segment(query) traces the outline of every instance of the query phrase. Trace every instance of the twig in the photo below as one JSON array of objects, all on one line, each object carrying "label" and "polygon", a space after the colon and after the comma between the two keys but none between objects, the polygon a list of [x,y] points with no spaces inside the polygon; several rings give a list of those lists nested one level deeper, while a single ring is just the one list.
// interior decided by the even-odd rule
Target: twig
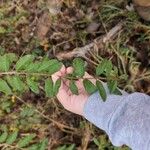
[{"label": "twig", "polygon": [[[51,122],[54,124],[63,131],[67,133],[72,133],[72,132],[76,133],[76,132],[75,128],[71,127],[68,126],[58,122],[54,120],[48,116],[47,116],[40,111],[41,110],[35,109],[35,113],[36,112],[42,116],[42,117]],[[28,107],[31,108],[31,106],[24,101],[24,100],[19,97],[16,96],[17,99]]]},{"label": "twig", "polygon": [[120,60],[123,68],[124,73],[127,74],[126,69],[124,57],[122,57],[112,44],[111,46],[112,50],[113,50]]},{"label": "twig", "polygon": [[145,79],[150,79],[150,76],[142,76],[144,77],[140,77],[134,80],[135,83]]},{"label": "twig", "polygon": [[5,144],[0,144],[0,146],[1,150],[4,150],[9,147],[11,149],[16,149],[17,148],[19,150],[28,150],[25,148],[20,148],[17,146],[15,146],[4,143]]},{"label": "twig", "polygon": [[84,138],[82,140],[82,147],[81,145],[82,149],[83,150],[87,150],[88,145],[90,140],[91,134],[91,127],[90,129],[91,124],[87,124],[85,125]]},{"label": "twig", "polygon": [[51,76],[51,74],[45,73],[37,73],[23,72],[11,71],[9,72],[0,72],[0,76],[7,75],[28,75],[41,76]]}]

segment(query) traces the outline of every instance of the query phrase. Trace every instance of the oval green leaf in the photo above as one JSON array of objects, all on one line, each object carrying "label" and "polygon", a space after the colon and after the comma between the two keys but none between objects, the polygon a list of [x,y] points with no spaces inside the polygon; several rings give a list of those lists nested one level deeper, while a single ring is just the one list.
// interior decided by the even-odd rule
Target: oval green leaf
[{"label": "oval green leaf", "polygon": [[43,61],[40,65],[38,69],[38,72],[43,72],[41,73],[46,72],[47,72],[51,75],[60,70],[62,65],[59,61],[55,59],[49,60],[46,59],[44,60]]},{"label": "oval green leaf", "polygon": [[18,58],[15,53],[8,53],[6,54],[10,62],[11,63],[15,61],[17,61]]},{"label": "oval green leaf", "polygon": [[84,79],[83,82],[84,87],[86,91],[90,94],[93,94],[97,89],[95,85],[89,80],[88,79]]},{"label": "oval green leaf", "polygon": [[37,62],[29,64],[27,68],[26,67],[26,71],[31,73],[34,72],[32,73],[38,72],[39,66],[40,66],[40,62]]},{"label": "oval green leaf", "polygon": [[0,80],[0,92],[2,92],[6,94],[7,95],[13,94],[12,93],[12,92],[10,88],[6,82],[7,81],[5,81],[1,79]]},{"label": "oval green leaf", "polygon": [[85,62],[80,58],[75,58],[73,61],[73,70],[74,70],[73,74],[78,77],[83,77],[85,73]]},{"label": "oval green leaf", "polygon": [[6,141],[6,143],[10,145],[14,143],[16,140],[18,135],[18,131],[14,131],[13,133],[9,135]]},{"label": "oval green leaf", "polygon": [[98,89],[100,95],[103,101],[106,101],[107,95],[104,87],[102,83],[98,80],[96,81],[96,85]]},{"label": "oval green leaf", "polygon": [[54,94],[56,96],[58,92],[61,85],[61,79],[59,78],[56,82],[53,88]]},{"label": "oval green leaf", "polygon": [[34,56],[32,55],[26,55],[22,57],[17,61],[16,66],[16,70],[18,71],[24,69],[26,69],[31,62],[33,62],[34,58]]},{"label": "oval green leaf", "polygon": [[0,135],[0,143],[4,143],[6,140],[8,136],[8,133],[6,131],[4,132]]},{"label": "oval green leaf", "polygon": [[27,79],[27,84],[31,90],[33,92],[37,94],[39,94],[39,87],[38,83],[34,81],[29,77]]},{"label": "oval green leaf", "polygon": [[104,73],[106,66],[106,60],[103,60],[96,68],[96,75],[98,76]]},{"label": "oval green leaf", "polygon": [[108,86],[110,93],[114,93],[114,92],[117,88],[117,81],[113,80],[115,81],[110,81],[108,82]]},{"label": "oval green leaf", "polygon": [[106,76],[109,76],[112,70],[113,66],[111,61],[109,60],[107,60],[106,64],[105,73],[106,71]]},{"label": "oval green leaf", "polygon": [[22,148],[28,146],[33,139],[34,138],[36,137],[36,134],[31,134],[19,140],[19,142],[17,144],[19,148]]},{"label": "oval green leaf", "polygon": [[45,80],[45,89],[44,87],[46,95],[46,96],[51,98],[54,97],[54,93],[53,88],[54,84],[53,86],[53,82],[51,78],[49,78]]},{"label": "oval green leaf", "polygon": [[70,89],[73,94],[78,95],[79,94],[77,85],[76,84],[74,80],[71,80],[69,86]]},{"label": "oval green leaf", "polygon": [[43,139],[39,146],[39,149],[37,150],[46,150],[48,145],[48,139],[44,139],[44,141]]},{"label": "oval green leaf", "polygon": [[4,56],[0,56],[1,63],[0,66],[0,71],[4,71],[5,72],[9,71],[10,67],[10,62],[8,56],[5,54]]}]

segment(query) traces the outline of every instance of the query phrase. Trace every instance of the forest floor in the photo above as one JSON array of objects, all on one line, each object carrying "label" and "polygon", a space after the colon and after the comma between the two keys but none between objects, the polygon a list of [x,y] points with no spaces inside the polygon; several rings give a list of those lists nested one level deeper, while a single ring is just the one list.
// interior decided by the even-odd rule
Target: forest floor
[{"label": "forest floor", "polygon": [[[137,13],[132,7],[132,2],[125,0],[63,0],[57,4],[52,0],[0,0],[0,54],[9,53],[15,53],[20,56],[27,54],[33,54],[37,57],[42,57],[46,55],[50,58],[56,58],[62,61],[66,66],[70,65],[72,59],[77,56],[82,57],[87,61],[88,67],[88,72],[93,75],[93,70],[100,60],[104,58],[111,60],[114,65],[118,68],[120,76],[119,75],[118,83],[119,87],[129,92],[139,91],[150,95],[150,24],[139,17]],[[67,111],[58,103],[57,99],[47,99],[42,92],[36,95],[31,92],[27,92],[20,97],[20,101],[13,102],[13,105],[1,98],[0,99],[0,129],[8,128],[11,132],[19,128],[19,135],[25,135],[29,133],[36,133],[37,137],[33,143],[47,137],[48,140],[48,150],[124,150],[129,148],[124,147],[120,148],[113,147],[110,143],[107,136],[97,128],[81,117],[73,114]],[[32,107],[35,107],[38,111],[27,114],[32,111]],[[5,146],[4,149],[9,150],[10,147],[6,145],[0,145],[0,147]],[[90,47],[89,43],[93,43],[92,47]],[[11,147],[11,149],[18,149],[15,147]],[[106,81],[105,77],[102,81]],[[32,106],[29,108],[28,105]]]}]

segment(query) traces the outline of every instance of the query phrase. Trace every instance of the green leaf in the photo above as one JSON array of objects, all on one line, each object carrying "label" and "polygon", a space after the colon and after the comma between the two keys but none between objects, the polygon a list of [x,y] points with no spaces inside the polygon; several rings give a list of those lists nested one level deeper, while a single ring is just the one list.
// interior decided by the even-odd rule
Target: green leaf
[{"label": "green leaf", "polygon": [[104,75],[108,76],[112,70],[113,67],[111,61],[109,60],[104,59],[96,68],[96,75],[98,76],[102,74],[107,73]]},{"label": "green leaf", "polygon": [[53,60],[49,60],[45,58],[41,63],[38,69],[38,72],[45,72],[46,71],[47,72],[48,71],[50,66],[54,63],[55,63],[55,60],[51,59]]},{"label": "green leaf", "polygon": [[6,131],[4,132],[0,135],[0,143],[4,143],[6,140],[8,136],[8,133]]},{"label": "green leaf", "polygon": [[56,96],[58,92],[61,85],[61,79],[58,79],[55,84],[53,89],[54,93],[55,97]]},{"label": "green leaf", "polygon": [[71,144],[71,145],[67,147],[68,146],[64,145],[60,147],[57,148],[57,150],[74,150],[75,148],[75,144]]},{"label": "green leaf", "polygon": [[48,145],[48,139],[44,139],[44,141],[43,139],[40,145],[38,150],[46,150],[46,149]]},{"label": "green leaf", "polygon": [[94,93],[97,89],[95,85],[89,80],[88,79],[84,79],[83,82],[84,87],[86,91],[90,94]]},{"label": "green leaf", "polygon": [[22,57],[17,61],[16,66],[16,70],[18,71],[26,68],[26,66],[27,68],[29,64],[33,62],[34,58],[34,56],[32,55],[26,55]]},{"label": "green leaf", "polygon": [[0,71],[5,71],[5,72],[9,71],[10,67],[10,62],[8,56],[5,54],[4,56],[0,56],[1,65],[0,66]]},{"label": "green leaf", "polygon": [[61,69],[62,65],[62,63],[61,63],[57,61],[57,62],[50,66],[50,67],[48,71],[49,74],[51,75],[57,72]]},{"label": "green leaf", "polygon": [[32,140],[32,139],[36,137],[36,134],[31,134],[19,140],[19,142],[17,144],[19,148],[22,148],[28,146],[29,144]]},{"label": "green leaf", "polygon": [[20,114],[21,117],[29,117],[33,116],[33,115],[35,111],[33,107],[29,108],[30,107],[26,107],[24,108],[23,108]]},{"label": "green leaf", "polygon": [[53,84],[53,82],[51,78],[49,78],[45,80],[45,90],[46,96],[51,98],[54,97]]},{"label": "green leaf", "polygon": [[15,61],[17,61],[18,58],[15,53],[7,53],[6,55],[8,58],[10,62],[11,63]]},{"label": "green leaf", "polygon": [[113,66],[111,61],[109,60],[107,60],[106,64],[105,73],[106,71],[106,76],[107,76],[111,73]]},{"label": "green leaf", "polygon": [[114,93],[114,92],[117,88],[117,81],[113,80],[115,81],[110,81],[108,82],[108,86],[110,93]]},{"label": "green leaf", "polygon": [[60,70],[60,69],[62,65],[59,61],[55,59],[49,60],[48,61],[47,59],[43,61],[40,66],[38,70],[38,72],[47,72],[51,75]]},{"label": "green leaf", "polygon": [[58,147],[57,150],[67,150],[65,149],[67,148],[65,144],[64,146]]},{"label": "green leaf", "polygon": [[12,92],[10,88],[6,82],[7,81],[5,81],[1,79],[0,80],[0,92],[2,92],[6,94],[7,95],[13,94],[12,93]]},{"label": "green leaf", "polygon": [[70,87],[71,92],[76,95],[78,95],[79,94],[77,85],[76,85],[74,80],[71,80],[70,83],[69,87]]},{"label": "green leaf", "polygon": [[18,91],[23,91],[25,87],[25,85],[19,76],[14,76],[14,80],[13,78],[15,87]]},{"label": "green leaf", "polygon": [[40,66],[41,63],[40,62],[37,62],[29,64],[27,68],[26,67],[26,71],[31,73],[34,72],[32,73],[38,72],[38,70]]},{"label": "green leaf", "polygon": [[33,144],[35,145],[31,145],[30,147],[27,147],[27,150],[39,150],[39,144]]},{"label": "green leaf", "polygon": [[103,60],[96,68],[96,75],[98,76],[104,73],[106,66],[106,60]]},{"label": "green leaf", "polygon": [[9,82],[9,84],[14,90],[21,91],[21,92],[24,91],[25,87],[25,85],[19,76],[8,76],[6,77],[8,84]]},{"label": "green leaf", "polygon": [[107,96],[106,93],[105,89],[102,83],[98,80],[96,81],[96,85],[98,89],[100,95],[103,101],[106,101]]},{"label": "green leaf", "polygon": [[[8,83],[13,89],[13,90],[17,90],[18,89],[18,85],[17,87],[14,79],[14,76],[7,76],[6,79]],[[20,90],[20,89],[19,88],[19,90]]]},{"label": "green leaf", "polygon": [[93,141],[95,144],[95,145],[100,146],[100,144],[98,140],[99,139],[94,138]]},{"label": "green leaf", "polygon": [[65,149],[67,150],[74,150],[75,148],[75,144],[71,144],[70,146]]},{"label": "green leaf", "polygon": [[1,104],[0,106],[2,110],[6,110],[7,112],[8,108],[9,110],[11,106],[11,102],[9,101],[4,100]]},{"label": "green leaf", "polygon": [[0,26],[0,34],[4,34],[8,32],[7,31],[4,27]]},{"label": "green leaf", "polygon": [[32,78],[28,77],[27,80],[27,84],[31,90],[33,92],[37,94],[39,94],[39,87],[38,83],[32,80]]},{"label": "green leaf", "polygon": [[14,131],[13,133],[9,135],[6,141],[6,143],[10,145],[14,143],[17,138],[18,134],[18,131]]},{"label": "green leaf", "polygon": [[83,77],[85,73],[85,62],[80,58],[75,58],[73,61],[73,68],[74,72],[73,72],[75,76],[79,77]]}]

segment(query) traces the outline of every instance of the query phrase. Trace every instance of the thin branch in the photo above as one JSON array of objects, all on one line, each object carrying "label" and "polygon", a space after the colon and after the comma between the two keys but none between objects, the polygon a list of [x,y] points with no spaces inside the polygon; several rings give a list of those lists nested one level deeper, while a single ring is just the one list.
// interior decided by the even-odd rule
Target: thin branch
[{"label": "thin branch", "polygon": [[0,72],[0,76],[9,75],[27,75],[40,76],[51,76],[51,74],[45,73],[37,73],[23,72],[11,71],[9,72]]},{"label": "thin branch", "polygon": [[15,146],[4,143],[5,144],[0,144],[0,146],[1,150],[4,150],[9,147],[10,148],[16,150],[16,149],[21,150],[28,150],[25,148],[20,148],[17,146]]}]

